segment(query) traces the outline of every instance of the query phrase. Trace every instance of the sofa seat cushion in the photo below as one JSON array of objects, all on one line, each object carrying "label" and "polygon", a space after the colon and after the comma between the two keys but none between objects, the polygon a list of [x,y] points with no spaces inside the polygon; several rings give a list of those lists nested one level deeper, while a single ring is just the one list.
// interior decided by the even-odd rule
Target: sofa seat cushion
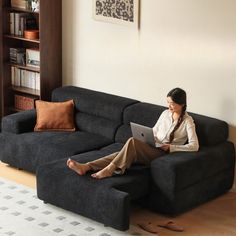
[{"label": "sofa seat cushion", "polygon": [[[148,192],[148,185],[146,176],[148,172],[149,168],[142,165],[137,164],[133,164],[125,173],[126,178],[123,179],[121,175],[117,175],[116,177],[121,177],[119,178],[107,178],[106,183],[108,185],[111,187],[116,187],[130,194],[131,199],[139,198],[147,194]],[[78,154],[71,157],[72,159],[80,162],[83,163],[97,159],[118,151],[122,148],[124,144],[122,143],[114,143],[112,144],[102,148],[99,150],[92,151],[85,153]],[[138,188],[137,189],[137,185],[134,184],[135,180],[143,184]],[[125,180],[122,185],[122,179]]]},{"label": "sofa seat cushion", "polygon": [[13,134],[6,134],[1,136],[1,140],[0,144],[1,152],[0,156],[2,161],[16,167],[35,172],[38,165],[46,163],[55,160],[71,156],[72,155],[100,148],[109,144],[113,141],[109,139],[102,136],[86,132],[76,131],[78,132],[32,132],[15,135]]},{"label": "sofa seat cushion", "polygon": [[216,176],[223,171],[230,169],[234,166],[234,154],[233,152],[234,148],[231,142],[226,142],[214,147],[203,147],[197,152],[188,153],[178,152],[169,154],[161,157],[155,160],[151,164],[151,172],[154,185],[159,187],[169,198],[174,198],[176,192],[187,188],[212,176]]},{"label": "sofa seat cushion", "polygon": [[[66,159],[62,159],[39,167],[37,171],[37,192],[40,199],[63,208],[80,214],[121,230],[127,230],[129,223],[129,203],[131,199],[135,200],[147,195],[149,190],[150,176],[149,168],[143,166],[137,165],[132,166],[124,175],[116,175],[111,178],[107,178],[100,180],[95,179],[90,176],[92,172],[88,172],[85,176],[80,176],[66,166]],[[72,156],[72,159],[82,162],[90,161],[104,156],[116,151],[120,150],[123,144],[112,144],[102,149]],[[49,191],[48,190],[48,186],[51,186]]]}]

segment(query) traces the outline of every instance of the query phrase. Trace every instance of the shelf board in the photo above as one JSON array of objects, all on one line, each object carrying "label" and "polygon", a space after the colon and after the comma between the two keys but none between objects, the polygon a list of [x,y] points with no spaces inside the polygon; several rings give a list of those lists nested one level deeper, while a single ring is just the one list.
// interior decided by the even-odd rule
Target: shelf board
[{"label": "shelf board", "polygon": [[36,72],[40,73],[40,68],[26,66],[12,63],[7,63],[7,65],[16,67],[20,69],[24,69],[30,71]]},{"label": "shelf board", "polygon": [[25,110],[21,110],[14,107],[9,107],[9,110],[13,112],[20,112]]},{"label": "shelf board", "polygon": [[31,42],[35,43],[40,44],[40,40],[38,39],[33,40],[25,38],[21,36],[9,35],[8,34],[3,36],[6,38],[8,38],[24,41]]},{"label": "shelf board", "polygon": [[6,9],[9,11],[26,12],[25,13],[39,14],[39,12],[38,11],[34,11],[26,9],[13,7],[8,7]]},{"label": "shelf board", "polygon": [[19,92],[28,94],[36,96],[40,96],[40,90],[33,89],[25,87],[17,86],[12,86],[12,88],[11,86],[12,90],[17,91]]}]

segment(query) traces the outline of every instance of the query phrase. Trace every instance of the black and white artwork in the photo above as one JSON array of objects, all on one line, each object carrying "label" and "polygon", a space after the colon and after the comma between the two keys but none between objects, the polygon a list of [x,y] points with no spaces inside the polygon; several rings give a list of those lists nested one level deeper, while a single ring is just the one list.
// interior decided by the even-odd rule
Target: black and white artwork
[{"label": "black and white artwork", "polygon": [[97,20],[105,21],[115,23],[131,26],[137,27],[138,26],[138,22],[139,0],[94,0],[94,18]]}]

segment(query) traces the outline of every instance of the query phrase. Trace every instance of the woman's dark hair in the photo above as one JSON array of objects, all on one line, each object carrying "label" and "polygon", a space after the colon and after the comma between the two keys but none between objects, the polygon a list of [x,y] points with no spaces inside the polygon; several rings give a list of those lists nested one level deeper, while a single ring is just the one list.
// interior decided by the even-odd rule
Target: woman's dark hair
[{"label": "woman's dark hair", "polygon": [[187,106],[186,97],[186,93],[183,89],[179,88],[173,88],[167,95],[167,97],[171,97],[172,101],[180,105],[183,105],[181,114],[179,118],[178,119],[177,123],[174,128],[172,132],[170,133],[169,142],[170,143],[172,142],[174,138],[174,134],[175,132],[180,126],[183,121],[184,116],[186,111]]}]

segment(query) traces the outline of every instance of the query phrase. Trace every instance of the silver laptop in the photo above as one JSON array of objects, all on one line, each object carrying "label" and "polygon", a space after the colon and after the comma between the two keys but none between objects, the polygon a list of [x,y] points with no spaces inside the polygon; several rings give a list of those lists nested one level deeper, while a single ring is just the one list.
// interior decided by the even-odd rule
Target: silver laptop
[{"label": "silver laptop", "polygon": [[137,139],[150,145],[153,147],[157,147],[156,143],[155,142],[154,134],[153,133],[153,129],[149,127],[141,125],[136,123],[130,122],[131,127],[132,135],[135,139]]}]

